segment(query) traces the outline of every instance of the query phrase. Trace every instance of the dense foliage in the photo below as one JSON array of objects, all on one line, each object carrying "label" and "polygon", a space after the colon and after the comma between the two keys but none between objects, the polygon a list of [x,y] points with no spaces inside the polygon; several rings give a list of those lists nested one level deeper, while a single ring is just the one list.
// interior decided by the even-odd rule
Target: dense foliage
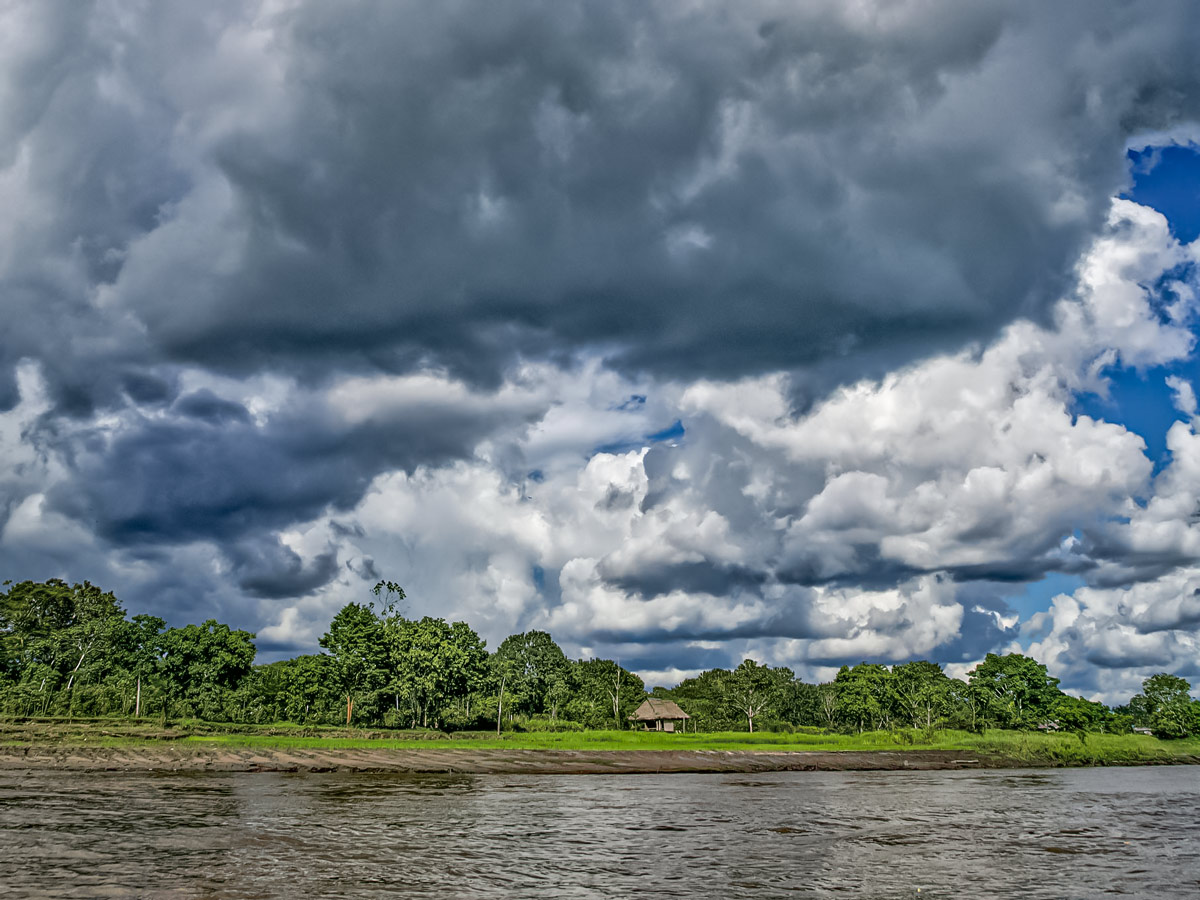
[{"label": "dense foliage", "polygon": [[[571,660],[546,632],[532,631],[507,637],[492,654],[468,624],[435,618],[408,619],[399,610],[405,594],[397,584],[380,582],[375,602],[346,604],[334,617],[320,642],[323,653],[255,666],[254,635],[214,621],[169,628],[160,617],[127,614],[114,596],[90,584],[11,582],[0,596],[0,714],[27,715],[194,717],[214,721],[368,725],[378,727],[569,729],[623,728],[646,695],[642,680],[610,659]],[[675,700],[690,716],[689,731],[790,730],[806,727],[845,731],[964,729],[1061,729],[1081,735],[1144,728],[1169,738],[1200,734],[1200,701],[1192,700],[1187,680],[1164,673],[1145,679],[1142,692],[1117,709],[1062,693],[1044,666],[1027,656],[990,654],[962,680],[951,678],[935,662],[913,661],[889,667],[871,662],[842,668],[829,684],[799,682],[791,670],[746,660],[733,670],[711,669],[670,689],[654,688],[654,697]]]}]

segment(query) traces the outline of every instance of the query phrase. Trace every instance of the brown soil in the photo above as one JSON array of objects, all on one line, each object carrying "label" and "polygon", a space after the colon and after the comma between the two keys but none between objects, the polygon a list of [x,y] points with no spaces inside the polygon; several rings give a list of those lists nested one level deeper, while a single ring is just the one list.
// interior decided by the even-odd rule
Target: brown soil
[{"label": "brown soil", "polygon": [[478,749],[356,749],[282,750],[197,747],[177,744],[151,747],[121,748],[39,745],[20,747],[0,747],[0,770],[146,771],[203,772],[321,772],[527,774],[599,774],[803,771],[929,770],[1020,767],[1030,763],[969,752],[925,750],[851,752],[647,751],[582,751]]}]

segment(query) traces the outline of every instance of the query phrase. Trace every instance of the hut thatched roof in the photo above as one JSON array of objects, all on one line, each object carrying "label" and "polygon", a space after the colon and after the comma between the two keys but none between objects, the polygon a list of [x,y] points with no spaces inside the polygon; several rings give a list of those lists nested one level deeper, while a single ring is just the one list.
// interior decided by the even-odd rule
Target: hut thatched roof
[{"label": "hut thatched roof", "polygon": [[648,697],[630,717],[633,721],[678,720],[686,720],[690,718],[677,704],[672,701]]}]

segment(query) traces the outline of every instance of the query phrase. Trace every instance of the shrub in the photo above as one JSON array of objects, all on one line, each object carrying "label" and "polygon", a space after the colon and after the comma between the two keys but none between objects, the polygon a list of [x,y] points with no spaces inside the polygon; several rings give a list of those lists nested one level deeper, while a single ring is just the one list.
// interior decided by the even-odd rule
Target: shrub
[{"label": "shrub", "polygon": [[519,726],[519,730],[534,733],[567,732],[581,732],[586,730],[583,724],[562,719],[553,720],[545,716],[533,716],[517,720],[513,723]]}]

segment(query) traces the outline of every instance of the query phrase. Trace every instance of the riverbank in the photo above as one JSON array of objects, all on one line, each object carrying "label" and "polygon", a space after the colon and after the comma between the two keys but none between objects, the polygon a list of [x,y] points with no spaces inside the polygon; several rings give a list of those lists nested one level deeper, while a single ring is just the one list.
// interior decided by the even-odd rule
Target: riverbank
[{"label": "riverbank", "polygon": [[0,721],[0,769],[234,772],[241,771],[550,774],[901,770],[1128,765],[1200,764],[1200,741],[1161,741],[1144,735],[1088,735],[1084,743],[1074,736],[1003,732],[971,733],[944,731],[925,737],[892,731],[849,735],[817,733],[777,734],[668,734],[621,732],[514,734],[362,731],[353,729],[314,729],[291,725],[257,726],[221,726],[208,723],[181,723],[167,728],[146,721]]},{"label": "riverbank", "polygon": [[296,750],[227,746],[209,747],[194,744],[159,747],[126,747],[38,746],[22,748],[0,748],[0,769],[95,771],[250,772],[464,773],[476,774],[606,774],[803,771],[928,770],[1025,766],[1029,764],[1001,757],[932,750],[900,751],[792,751],[788,752],[696,750],[573,751],[472,748],[456,749],[417,748],[407,749],[381,748]]}]

